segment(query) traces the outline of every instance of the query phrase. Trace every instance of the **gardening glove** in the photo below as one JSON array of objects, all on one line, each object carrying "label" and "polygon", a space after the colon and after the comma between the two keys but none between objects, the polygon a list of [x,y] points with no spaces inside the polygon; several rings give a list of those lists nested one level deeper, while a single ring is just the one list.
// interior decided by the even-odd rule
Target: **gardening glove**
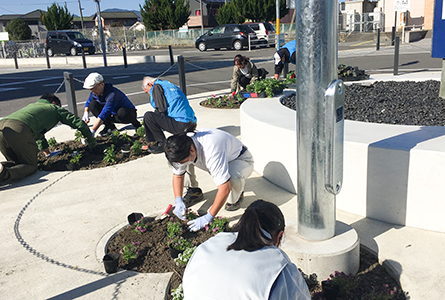
[{"label": "gardening glove", "polygon": [[91,133],[93,137],[94,138],[96,131],[92,129],[90,129]]},{"label": "gardening glove", "polygon": [[186,207],[181,196],[178,196],[175,200],[175,205],[174,214],[179,218],[182,220],[183,220],[187,219],[185,217]]},{"label": "gardening glove", "polygon": [[193,232],[196,231],[200,230],[202,228],[207,224],[211,222],[214,217],[214,215],[213,217],[209,211],[207,214],[196,219],[192,220],[187,223],[188,226],[189,224],[189,230]]},{"label": "gardening glove", "polygon": [[58,150],[56,151],[54,151],[47,155],[44,155],[47,157],[51,157],[56,156],[62,154],[62,151]]},{"label": "gardening glove", "polygon": [[236,94],[236,92],[232,92],[232,97],[234,98]]},{"label": "gardening glove", "polygon": [[89,112],[84,112],[82,119],[84,121],[87,123],[88,123],[90,118],[89,117]]}]

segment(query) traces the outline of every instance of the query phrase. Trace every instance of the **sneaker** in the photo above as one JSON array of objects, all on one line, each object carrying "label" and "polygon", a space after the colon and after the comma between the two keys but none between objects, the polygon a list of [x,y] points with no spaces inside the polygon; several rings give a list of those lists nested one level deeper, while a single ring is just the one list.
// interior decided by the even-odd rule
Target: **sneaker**
[{"label": "sneaker", "polygon": [[226,203],[225,208],[225,210],[230,211],[235,211],[239,209],[242,202],[244,198],[244,192],[242,192],[238,201],[235,203],[234,204]]},{"label": "sneaker", "polygon": [[108,135],[109,135],[114,131],[118,129],[116,127],[113,123],[112,126],[105,126],[105,128],[101,131],[99,133],[100,136],[105,137]]},{"label": "sneaker", "polygon": [[188,207],[192,206],[197,203],[203,200],[203,194],[201,189],[199,188],[193,188],[189,187],[188,189],[187,187],[187,192],[183,199],[185,206]]},{"label": "sneaker", "polygon": [[147,151],[153,154],[159,154],[164,152],[164,143],[160,142],[157,142],[156,144],[148,148]]}]

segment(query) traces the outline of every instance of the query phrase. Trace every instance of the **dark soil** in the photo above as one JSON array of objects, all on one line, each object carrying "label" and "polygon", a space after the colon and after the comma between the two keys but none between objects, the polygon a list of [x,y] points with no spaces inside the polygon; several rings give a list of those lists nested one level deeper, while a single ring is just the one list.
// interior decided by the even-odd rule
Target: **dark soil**
[{"label": "dark soil", "polygon": [[231,96],[221,96],[217,97],[211,97],[206,100],[200,102],[200,105],[204,107],[222,109],[239,109],[242,103],[245,99],[244,99],[240,101],[236,99]]},{"label": "dark soil", "polygon": [[[354,84],[346,86],[345,97],[345,119],[365,122],[406,125],[429,126],[445,126],[445,99],[439,98],[440,81],[429,80],[420,82],[407,81],[397,82],[396,81],[376,82],[370,86],[366,86],[359,84]],[[283,98],[281,102],[285,106],[295,110],[296,106],[295,93],[293,96]]]},{"label": "dark soil", "polygon": [[[181,282],[184,268],[176,266],[174,261],[170,254],[168,246],[168,239],[166,236],[167,225],[169,218],[164,219],[151,222],[147,231],[141,234],[136,232],[129,226],[120,231],[108,244],[108,253],[118,253],[123,246],[134,242],[140,242],[139,251],[139,257],[131,263],[127,263],[121,256],[119,263],[119,267],[127,270],[155,273],[173,272],[170,284],[170,290],[176,288]],[[361,247],[360,252],[360,267],[358,273],[354,276],[350,276],[349,281],[358,282],[357,287],[348,294],[335,298],[339,300],[344,300],[377,299],[376,293],[383,293],[380,291],[388,291],[396,287],[397,291],[393,296],[379,299],[385,299],[402,300],[406,299],[405,295],[396,282],[378,262],[378,258]],[[311,276],[307,276],[303,274],[311,292],[312,298],[320,300],[325,299],[322,295],[321,283],[316,280],[315,274]],[[184,238],[189,239],[193,245],[198,245],[212,236],[210,232],[201,230],[196,233],[189,233],[183,234]],[[170,293],[166,299],[172,299]]]},{"label": "dark soil", "polygon": [[[38,169],[46,171],[86,170],[98,168],[124,163],[148,155],[149,151],[143,151],[139,154],[135,154],[132,150],[128,156],[124,157],[121,151],[123,146],[126,144],[132,145],[136,140],[142,145],[146,145],[145,138],[136,136],[128,136],[129,140],[125,140],[121,134],[118,141],[113,141],[111,137],[96,137],[97,146],[91,149],[79,141],[72,140],[72,141],[58,143],[57,145],[49,147],[51,152],[58,150],[64,152],[60,155],[47,158],[42,151],[38,153]],[[116,162],[108,162],[103,159],[105,155],[104,151],[114,144],[115,151],[116,153]],[[78,164],[69,165],[74,151],[78,151],[82,156]]]}]

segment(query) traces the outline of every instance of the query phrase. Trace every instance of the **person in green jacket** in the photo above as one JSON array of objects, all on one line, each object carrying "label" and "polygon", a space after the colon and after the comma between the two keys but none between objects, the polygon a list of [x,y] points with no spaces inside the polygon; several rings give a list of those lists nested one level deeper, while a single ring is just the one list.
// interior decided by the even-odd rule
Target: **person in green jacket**
[{"label": "person in green jacket", "polygon": [[21,109],[0,120],[0,151],[8,161],[0,163],[0,183],[6,184],[33,174],[37,171],[38,160],[37,155],[40,149],[48,157],[60,154],[60,151],[50,152],[48,148],[49,146],[44,134],[60,122],[80,131],[83,135],[90,146],[94,146],[96,142],[87,124],[74,114],[61,107],[60,99],[52,93],[44,93],[36,103],[32,103]]}]

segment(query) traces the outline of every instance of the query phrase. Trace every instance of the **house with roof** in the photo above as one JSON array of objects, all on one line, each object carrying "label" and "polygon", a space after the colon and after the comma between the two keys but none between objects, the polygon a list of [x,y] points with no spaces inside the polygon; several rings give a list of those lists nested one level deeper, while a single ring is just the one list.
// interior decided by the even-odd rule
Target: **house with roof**
[{"label": "house with roof", "polygon": [[46,13],[46,11],[38,9],[30,12],[26,14],[5,14],[0,16],[0,32],[4,32],[6,27],[8,23],[14,19],[19,18],[25,21],[25,23],[29,26],[34,37],[38,38],[41,32],[46,31],[46,27],[44,26],[40,17],[41,13]]}]

